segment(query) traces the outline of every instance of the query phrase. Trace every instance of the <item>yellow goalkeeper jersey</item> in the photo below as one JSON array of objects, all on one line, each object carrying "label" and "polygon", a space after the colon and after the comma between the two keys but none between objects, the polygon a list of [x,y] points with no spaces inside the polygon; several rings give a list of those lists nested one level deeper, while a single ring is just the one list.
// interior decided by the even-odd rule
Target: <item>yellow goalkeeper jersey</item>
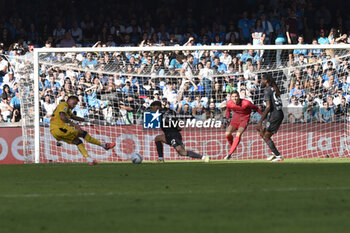
[{"label": "yellow goalkeeper jersey", "polygon": [[66,118],[69,119],[70,119],[72,115],[72,111],[71,110],[66,102],[61,102],[56,108],[53,113],[51,117],[50,124],[50,128],[58,128],[67,125],[64,121],[61,120],[60,115],[61,112],[65,113]]}]

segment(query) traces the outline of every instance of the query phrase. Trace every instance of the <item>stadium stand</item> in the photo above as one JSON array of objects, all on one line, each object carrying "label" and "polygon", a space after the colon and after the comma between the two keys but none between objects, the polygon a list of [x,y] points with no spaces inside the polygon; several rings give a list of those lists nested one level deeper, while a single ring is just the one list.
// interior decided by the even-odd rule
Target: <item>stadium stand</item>
[{"label": "stadium stand", "polygon": [[[278,51],[274,54],[270,51],[248,51],[238,54],[225,52],[214,54],[203,53],[192,58],[180,52],[162,53],[140,53],[134,56],[128,56],[123,53],[51,54],[45,55],[46,61],[57,64],[70,63],[77,67],[93,67],[96,72],[77,72],[43,65],[40,70],[40,88],[44,113],[42,117],[43,124],[49,124],[50,115],[59,101],[71,95],[78,95],[82,102],[75,110],[77,115],[92,118],[99,118],[110,124],[134,124],[140,116],[141,109],[147,109],[152,100],[161,100],[164,106],[168,106],[179,113],[189,114],[198,119],[210,116],[222,117],[223,109],[220,105],[225,101],[228,93],[236,90],[259,105],[254,98],[261,67],[276,63],[276,67],[288,67],[290,72],[279,73],[277,82],[286,88],[281,92],[289,98],[285,105],[294,106],[287,119],[290,122],[329,122],[350,120],[345,114],[350,102],[350,61],[337,59],[328,51],[293,50],[287,54]],[[221,1],[214,11],[198,15],[198,8],[189,1],[185,10],[173,3],[163,6],[160,1],[153,1],[159,5],[152,6],[138,2],[131,2],[139,6],[119,5],[110,1],[105,2],[121,14],[100,9],[96,15],[90,13],[95,5],[83,6],[77,14],[77,7],[69,1],[43,2],[39,5],[23,6],[23,11],[4,16],[1,23],[0,53],[7,56],[0,56],[0,66],[1,122],[21,122],[16,77],[11,59],[21,56],[31,58],[34,47],[111,46],[153,46],[176,45],[182,46],[201,45],[268,44],[321,44],[350,43],[350,18],[338,9],[331,15],[331,9],[316,6],[312,1],[305,1],[303,5],[296,1],[272,1],[269,5],[261,4],[254,8],[249,3],[232,12],[225,8],[226,1]],[[123,72],[136,72],[140,74],[147,71],[160,76],[165,73],[177,76],[185,72],[189,59],[193,59],[193,72],[202,76],[202,80],[194,80],[188,83],[183,93],[179,93],[179,82],[173,79],[142,79],[132,76],[106,75],[100,72],[114,67]],[[36,19],[28,20],[25,12],[30,12],[35,6],[40,13]],[[219,77],[214,79],[206,78],[213,74],[232,74],[229,79]],[[69,4],[69,12],[54,11],[65,7],[57,4]],[[9,3],[8,10],[16,7]],[[107,103],[112,98],[113,106]],[[317,65],[307,65],[316,61]]]}]

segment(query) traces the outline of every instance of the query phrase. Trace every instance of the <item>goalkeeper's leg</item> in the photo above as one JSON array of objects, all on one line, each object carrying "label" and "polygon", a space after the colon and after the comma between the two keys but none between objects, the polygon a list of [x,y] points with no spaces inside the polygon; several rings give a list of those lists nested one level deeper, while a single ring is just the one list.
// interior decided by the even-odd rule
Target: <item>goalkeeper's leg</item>
[{"label": "goalkeeper's leg", "polygon": [[228,142],[231,147],[233,143],[233,135],[232,135],[233,133],[236,129],[231,125],[229,125],[226,129],[225,133],[225,137],[226,137]]},{"label": "goalkeeper's leg", "polygon": [[236,133],[235,139],[234,140],[231,146],[230,150],[228,154],[229,155],[224,158],[226,159],[230,159],[232,155],[235,151],[240,142],[242,134],[243,134],[246,128],[240,127],[239,127]]}]

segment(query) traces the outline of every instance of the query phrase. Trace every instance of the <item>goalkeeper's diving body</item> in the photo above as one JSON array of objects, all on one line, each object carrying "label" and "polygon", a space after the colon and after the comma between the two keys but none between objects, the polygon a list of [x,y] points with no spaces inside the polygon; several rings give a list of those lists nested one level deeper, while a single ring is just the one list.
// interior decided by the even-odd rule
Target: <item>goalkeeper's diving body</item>
[{"label": "goalkeeper's diving body", "polygon": [[[224,159],[229,160],[240,142],[242,135],[246,129],[249,123],[250,117],[252,111],[256,111],[262,115],[261,110],[256,105],[252,104],[249,100],[241,99],[237,91],[233,91],[231,95],[231,99],[227,102],[226,107],[226,119],[230,119],[231,111],[233,111],[233,115],[229,125],[226,129],[225,135],[230,145],[231,146],[227,156]],[[231,135],[237,130],[235,138]]]},{"label": "goalkeeper's diving body", "polygon": [[[271,138],[273,134],[277,133],[280,126],[283,121],[284,116],[282,108],[282,102],[280,96],[280,92],[272,76],[271,75],[263,74],[261,81],[261,86],[265,87],[264,94],[264,99],[266,106],[266,108],[263,113],[261,119],[257,125],[257,129],[260,133],[260,135],[272,151],[273,155],[268,157],[268,160],[275,162],[283,161],[283,157],[280,154]],[[267,119],[264,126],[263,124],[263,120]]]},{"label": "goalkeeper's diving body", "polygon": [[[180,132],[181,128],[173,126],[168,127],[164,127],[161,124],[161,128],[164,133],[155,137],[155,142],[158,154],[158,162],[164,162],[163,149],[163,143],[170,145],[176,150],[179,155],[184,156],[188,156],[188,157],[201,159],[205,162],[210,162],[210,156],[203,156],[195,152],[191,151],[186,151],[186,150],[182,141],[182,136]],[[176,121],[176,113],[168,109],[161,109],[161,101],[154,101],[149,108],[153,112],[157,112],[161,111],[162,119],[166,122],[172,121]]]},{"label": "goalkeeper's diving body", "polygon": [[75,144],[80,152],[87,160],[90,165],[94,165],[98,164],[96,160],[94,160],[89,156],[87,151],[80,137],[84,138],[88,142],[102,147],[106,150],[112,149],[115,145],[115,143],[102,143],[98,140],[94,138],[86,131],[82,130],[80,126],[72,121],[73,120],[83,122],[85,122],[85,119],[72,114],[72,111],[76,106],[79,100],[77,96],[70,96],[66,102],[62,102],[57,106],[52,115],[50,122],[50,131],[53,137],[59,141],[63,141],[70,144]]}]

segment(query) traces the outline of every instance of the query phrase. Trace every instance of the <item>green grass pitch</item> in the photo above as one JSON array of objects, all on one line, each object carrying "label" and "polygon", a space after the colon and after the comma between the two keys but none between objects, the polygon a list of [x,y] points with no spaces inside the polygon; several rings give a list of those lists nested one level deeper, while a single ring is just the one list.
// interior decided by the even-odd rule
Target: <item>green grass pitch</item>
[{"label": "green grass pitch", "polygon": [[0,233],[35,233],[42,232],[63,233],[118,232],[185,233],[262,232],[270,233],[295,232],[339,233],[350,232],[350,159],[321,159],[319,160],[287,160],[281,163],[270,163],[262,161],[220,161],[207,164],[201,162],[145,163],[138,165],[127,163],[102,164],[94,167],[83,164],[42,164],[20,165],[0,165]]}]

